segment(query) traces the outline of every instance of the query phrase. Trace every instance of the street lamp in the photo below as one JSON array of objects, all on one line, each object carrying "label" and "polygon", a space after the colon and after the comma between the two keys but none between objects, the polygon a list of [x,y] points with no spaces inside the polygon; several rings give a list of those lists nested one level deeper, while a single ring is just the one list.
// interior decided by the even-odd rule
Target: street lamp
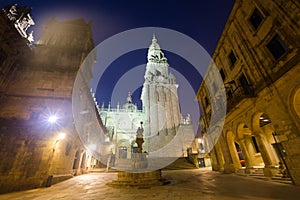
[{"label": "street lamp", "polygon": [[58,118],[56,115],[51,115],[50,117],[49,115],[48,122],[51,123],[56,123]]}]

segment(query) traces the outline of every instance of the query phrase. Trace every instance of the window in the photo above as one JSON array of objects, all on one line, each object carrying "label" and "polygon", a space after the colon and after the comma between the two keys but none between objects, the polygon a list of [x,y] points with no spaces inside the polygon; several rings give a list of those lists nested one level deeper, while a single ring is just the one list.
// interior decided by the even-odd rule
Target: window
[{"label": "window", "polygon": [[68,156],[70,155],[70,150],[71,152],[72,145],[68,142],[65,149],[65,155]]},{"label": "window", "polygon": [[272,54],[275,59],[278,60],[287,50],[288,49],[286,45],[277,34],[270,40],[270,41],[267,45],[267,47]]},{"label": "window", "polygon": [[227,94],[227,98],[229,101],[232,97],[233,96],[231,90],[229,90],[225,93]]},{"label": "window", "polygon": [[240,85],[242,86],[244,93],[244,94],[249,95],[253,95],[253,91],[249,83],[248,82],[248,81],[244,74],[239,78]]},{"label": "window", "polygon": [[231,66],[232,67],[233,67],[237,60],[237,59],[233,51],[231,51],[228,57],[229,57],[230,62]]},{"label": "window", "polygon": [[220,74],[222,78],[223,82],[224,81],[226,77],[225,73],[223,69],[220,69]]},{"label": "window", "polygon": [[257,30],[257,29],[263,21],[264,20],[264,16],[262,15],[258,9],[255,9],[252,14],[249,20],[250,20],[251,23],[255,30]]},{"label": "window", "polygon": [[205,106],[208,106],[209,105],[209,101],[207,97],[204,98],[205,104]]}]

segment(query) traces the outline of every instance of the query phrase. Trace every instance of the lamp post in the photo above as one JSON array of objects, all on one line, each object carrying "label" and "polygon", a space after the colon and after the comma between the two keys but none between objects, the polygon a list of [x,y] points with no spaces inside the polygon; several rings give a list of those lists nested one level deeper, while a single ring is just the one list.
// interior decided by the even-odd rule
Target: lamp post
[{"label": "lamp post", "polygon": [[292,182],[295,186],[295,183],[292,177],[288,168],[288,165],[287,165],[282,151],[277,141],[276,137],[277,133],[272,132],[272,135],[274,139],[276,146],[279,152],[279,154],[286,168],[287,172],[287,173],[291,179]]}]

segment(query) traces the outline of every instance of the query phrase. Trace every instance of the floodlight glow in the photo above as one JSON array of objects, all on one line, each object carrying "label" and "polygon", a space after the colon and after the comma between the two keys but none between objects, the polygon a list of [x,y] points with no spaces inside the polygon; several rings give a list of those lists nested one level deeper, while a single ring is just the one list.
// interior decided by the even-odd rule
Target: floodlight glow
[{"label": "floodlight glow", "polygon": [[89,147],[90,150],[95,151],[96,149],[96,145],[94,144],[90,144]]},{"label": "floodlight glow", "polygon": [[48,118],[48,122],[51,123],[55,123],[57,120],[58,119],[57,116],[53,115],[52,115]]},{"label": "floodlight glow", "polygon": [[65,138],[66,134],[62,132],[58,135],[57,140],[63,140]]}]

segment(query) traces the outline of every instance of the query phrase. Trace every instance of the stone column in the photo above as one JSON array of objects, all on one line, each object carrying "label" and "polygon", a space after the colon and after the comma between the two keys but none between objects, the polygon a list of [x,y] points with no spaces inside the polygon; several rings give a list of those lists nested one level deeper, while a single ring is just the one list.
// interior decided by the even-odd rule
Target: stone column
[{"label": "stone column", "polygon": [[256,135],[255,133],[257,143],[260,150],[261,155],[265,165],[264,171],[264,175],[270,177],[275,176],[278,172],[278,170],[274,167],[279,163],[275,163],[275,159],[272,159],[271,154],[271,146],[268,142],[265,136],[263,134],[265,133],[257,133],[256,131]]},{"label": "stone column", "polygon": [[233,163],[232,157],[231,157],[229,149],[227,142],[224,138],[224,137],[223,133],[219,140],[221,144],[222,148],[222,152],[224,157],[225,162],[224,165],[224,172],[227,173],[235,173],[236,169]]},{"label": "stone column", "polygon": [[251,165],[250,166],[246,166],[246,173],[252,173],[253,170],[254,172],[254,166],[256,165],[255,160],[255,151],[253,145],[252,140],[250,135],[245,135],[244,137],[244,141],[246,149],[247,149],[248,155],[251,161]]},{"label": "stone column", "polygon": [[215,161],[216,162],[212,163],[212,166],[213,170],[218,171],[223,171],[224,169],[224,159],[222,151],[220,146],[220,142],[218,141],[215,145],[213,149],[213,152],[215,157]]},{"label": "stone column", "polygon": [[235,169],[239,169],[241,168],[241,164],[240,164],[236,149],[234,142],[235,141],[227,141],[228,147],[232,161],[235,168]]},{"label": "stone column", "polygon": [[[253,163],[254,163],[253,157],[251,156],[247,147],[245,143],[245,139],[242,139],[238,140],[238,141],[240,145],[241,150],[245,160],[246,169],[252,169],[254,165]],[[250,171],[248,170],[246,170],[246,173],[250,173]]]}]

